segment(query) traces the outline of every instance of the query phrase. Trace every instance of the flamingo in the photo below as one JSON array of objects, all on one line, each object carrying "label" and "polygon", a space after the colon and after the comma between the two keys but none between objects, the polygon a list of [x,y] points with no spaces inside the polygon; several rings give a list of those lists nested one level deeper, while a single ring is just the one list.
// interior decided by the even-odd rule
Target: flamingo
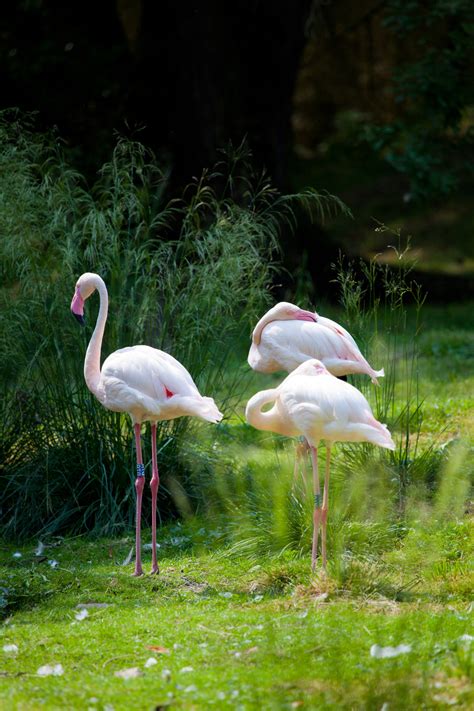
[{"label": "flamingo", "polygon": [[131,418],[134,430],[137,460],[136,494],[136,553],[134,576],[143,575],[141,560],[141,510],[145,476],[141,445],[141,425],[148,420],[151,424],[152,454],[152,477],[150,483],[152,499],[152,574],[159,573],[156,550],[156,506],[159,483],[156,443],[157,422],[188,415],[197,416],[206,421],[216,423],[223,418],[212,398],[201,396],[191,376],[181,363],[166,352],[144,345],[138,345],[117,350],[108,356],[100,368],[101,347],[108,311],[108,292],[103,279],[96,273],[83,273],[77,281],[70,311],[84,325],[84,303],[97,289],[100,299],[100,306],[96,325],[87,349],[84,365],[84,375],[87,386],[103,406],[112,411],[128,413]]},{"label": "flamingo", "polygon": [[322,361],[331,374],[338,376],[350,374],[368,374],[374,383],[378,384],[377,378],[384,376],[384,370],[375,371],[361,353],[355,341],[348,331],[331,319],[323,317],[316,313],[301,309],[296,305],[286,302],[280,302],[268,311],[258,322],[252,334],[252,342],[248,357],[248,362],[252,369],[269,374],[280,370],[292,371],[305,361],[312,358]]},{"label": "flamingo", "polygon": [[[375,419],[369,404],[361,392],[351,385],[334,377],[320,360],[309,359],[294,369],[278,387],[258,392],[248,402],[245,415],[248,423],[257,429],[271,431],[289,437],[303,435],[310,446],[313,474],[314,511],[313,516],[312,569],[316,567],[319,530],[321,525],[321,542],[322,564],[326,568],[326,529],[327,521],[331,446],[335,442],[368,442],[392,450],[396,448],[386,425],[382,424]],[[327,454],[323,497],[320,491],[317,456],[319,444],[322,440],[326,442]],[[261,408],[270,403],[274,403],[271,409],[264,412]]]},{"label": "flamingo", "polygon": [[[285,369],[289,373],[306,360],[313,358],[321,360],[329,371],[336,376],[343,376],[356,373],[369,375],[374,383],[378,385],[377,377],[384,377],[384,370],[375,371],[363,356],[351,334],[338,323],[317,313],[304,310],[289,302],[280,302],[270,309],[258,322],[254,329],[248,358],[248,362],[252,369],[261,372],[270,373]],[[304,440],[297,445],[295,458],[294,475],[295,480],[297,475],[299,459],[301,458],[305,472],[305,456],[309,444]]]}]

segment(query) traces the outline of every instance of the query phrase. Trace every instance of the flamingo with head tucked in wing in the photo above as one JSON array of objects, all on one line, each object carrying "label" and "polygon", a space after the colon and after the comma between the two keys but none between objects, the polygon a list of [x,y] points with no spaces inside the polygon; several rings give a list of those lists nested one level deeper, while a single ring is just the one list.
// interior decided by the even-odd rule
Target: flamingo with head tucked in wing
[{"label": "flamingo with head tucked in wing", "polygon": [[258,322],[252,334],[252,342],[248,357],[248,364],[256,371],[270,373],[282,370],[290,372],[308,359],[315,358],[323,362],[328,371],[336,376],[352,374],[368,374],[373,382],[377,384],[377,378],[384,376],[384,370],[375,371],[363,356],[355,341],[348,331],[339,324],[314,312],[304,310],[293,304],[281,301],[268,311]]},{"label": "flamingo with head tucked in wing", "polygon": [[159,480],[156,445],[157,422],[188,415],[197,416],[206,421],[216,423],[223,418],[212,398],[201,396],[190,374],[179,361],[163,351],[144,345],[123,348],[111,353],[100,367],[101,348],[108,310],[108,293],[104,282],[98,274],[84,273],[77,281],[70,311],[84,324],[84,303],[97,289],[100,299],[100,307],[96,325],[87,349],[84,365],[84,376],[88,388],[107,409],[117,412],[124,412],[130,415],[134,428],[137,459],[137,475],[135,486],[137,494],[136,507],[136,552],[135,575],[142,575],[141,552],[141,509],[144,484],[144,466],[142,456],[140,431],[142,423],[151,421],[152,449],[152,476],[150,484],[152,497],[152,573],[159,573],[156,551],[156,506]]},{"label": "flamingo with head tucked in wing", "polygon": [[[312,460],[314,498],[312,564],[313,571],[316,563],[319,527],[321,526],[322,562],[326,567],[326,530],[328,503],[330,448],[333,442],[368,442],[391,450],[395,449],[395,445],[386,426],[375,419],[369,404],[361,392],[351,385],[338,379],[330,373],[321,361],[312,359],[306,361],[291,372],[278,387],[259,392],[250,399],[246,408],[246,420],[257,429],[270,431],[287,436],[304,436],[310,447]],[[317,451],[320,441],[326,441],[327,452],[324,490],[321,498],[317,459]],[[267,411],[262,411],[263,407],[271,402],[274,406]]]}]

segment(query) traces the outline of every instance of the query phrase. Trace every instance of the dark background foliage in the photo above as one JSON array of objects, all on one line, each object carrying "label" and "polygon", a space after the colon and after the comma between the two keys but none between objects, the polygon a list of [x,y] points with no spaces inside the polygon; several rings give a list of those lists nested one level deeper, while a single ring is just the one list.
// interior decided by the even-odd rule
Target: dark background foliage
[{"label": "dark background foliage", "polygon": [[368,257],[385,246],[374,234],[372,218],[391,221],[411,233],[432,293],[445,297],[453,288],[452,274],[455,270],[466,294],[472,285],[473,259],[472,220],[467,213],[466,197],[472,188],[473,62],[473,4],[466,0],[424,2],[323,0],[242,0],[232,3],[204,0],[171,1],[127,0],[82,1],[24,0],[6,5],[2,12],[0,43],[2,74],[1,108],[16,106],[36,113],[39,128],[56,127],[78,169],[94,181],[98,169],[110,156],[116,132],[135,137],[154,150],[168,170],[168,196],[177,196],[193,177],[216,162],[221,147],[247,139],[256,166],[269,172],[274,185],[287,192],[309,186],[328,189],[346,200],[357,220],[323,228],[302,223],[295,237],[283,241],[286,263],[292,273],[305,263],[322,291],[330,280],[329,265],[340,249]]}]

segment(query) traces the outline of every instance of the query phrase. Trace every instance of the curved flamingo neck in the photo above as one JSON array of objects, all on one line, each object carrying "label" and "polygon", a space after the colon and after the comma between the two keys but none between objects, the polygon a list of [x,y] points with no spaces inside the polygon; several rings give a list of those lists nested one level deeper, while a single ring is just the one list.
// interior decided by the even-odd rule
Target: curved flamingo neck
[{"label": "curved flamingo neck", "polygon": [[254,329],[252,335],[252,340],[256,345],[260,344],[262,333],[266,325],[275,320],[275,318],[273,314],[270,315],[267,313],[259,320]]},{"label": "curved flamingo neck", "polygon": [[247,405],[245,414],[248,423],[257,429],[266,431],[270,431],[283,434],[281,427],[282,423],[275,407],[271,408],[268,412],[262,412],[262,407],[265,405],[275,401],[278,396],[278,389],[271,389],[259,392],[250,399]]},{"label": "curved flamingo neck", "polygon": [[87,349],[84,364],[84,375],[87,386],[92,393],[100,400],[101,398],[101,393],[99,389],[100,377],[100,362],[102,341],[108,312],[108,293],[104,282],[99,275],[94,275],[94,285],[99,293],[100,301],[100,307],[95,328]]}]

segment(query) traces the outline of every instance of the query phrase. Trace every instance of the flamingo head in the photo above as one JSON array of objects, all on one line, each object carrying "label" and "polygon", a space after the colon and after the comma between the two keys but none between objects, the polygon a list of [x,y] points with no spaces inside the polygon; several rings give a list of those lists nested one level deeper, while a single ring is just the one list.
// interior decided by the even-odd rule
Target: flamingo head
[{"label": "flamingo head", "polygon": [[280,302],[276,307],[278,316],[276,317],[282,320],[300,320],[313,322],[317,321],[317,313],[302,309],[295,305],[287,302]]},{"label": "flamingo head", "polygon": [[316,312],[312,312],[301,309],[297,306],[288,302],[279,302],[264,315],[257,324],[253,332],[252,337],[253,342],[258,345],[260,342],[263,329],[271,322],[285,320],[301,320],[305,321],[316,322],[318,317]]},{"label": "flamingo head", "polygon": [[84,303],[86,299],[90,297],[96,288],[95,282],[95,275],[90,273],[84,273],[78,280],[76,284],[75,291],[71,304],[71,311],[81,325],[85,325],[84,314]]}]

